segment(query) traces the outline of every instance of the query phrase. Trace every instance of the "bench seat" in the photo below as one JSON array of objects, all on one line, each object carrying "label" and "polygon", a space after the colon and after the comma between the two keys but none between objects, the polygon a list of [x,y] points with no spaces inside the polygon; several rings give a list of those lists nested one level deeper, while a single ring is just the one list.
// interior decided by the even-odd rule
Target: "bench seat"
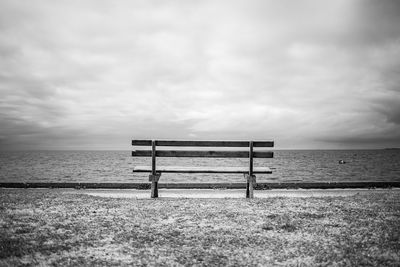
[{"label": "bench seat", "polygon": [[[194,167],[172,166],[157,166],[156,172],[167,173],[236,173],[249,174],[249,167]],[[256,167],[252,170],[254,174],[271,174],[272,172],[270,168],[266,167]],[[149,166],[137,166],[133,168],[133,172],[151,172],[153,167]]]}]

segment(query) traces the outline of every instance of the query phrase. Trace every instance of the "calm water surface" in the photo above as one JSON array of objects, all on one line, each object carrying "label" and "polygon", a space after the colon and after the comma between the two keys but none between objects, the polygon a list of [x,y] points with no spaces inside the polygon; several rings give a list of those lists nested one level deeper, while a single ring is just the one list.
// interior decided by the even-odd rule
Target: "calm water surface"
[{"label": "calm water surface", "polygon": [[[144,173],[131,173],[134,165],[151,165],[151,158],[134,158],[130,156],[130,151],[30,151],[28,152],[0,152],[0,182],[148,182],[148,175]],[[259,159],[255,160],[255,166],[267,166],[273,168],[273,174],[267,175],[257,175],[258,181],[340,181],[400,181],[400,150],[285,150],[275,152],[273,159]],[[156,162],[160,165],[198,166],[247,166],[248,159],[212,159],[190,158],[175,159],[169,158],[162,158]],[[244,182],[243,175],[187,174],[163,174],[161,178],[162,182]],[[345,160],[347,164],[338,164],[338,160]]]}]

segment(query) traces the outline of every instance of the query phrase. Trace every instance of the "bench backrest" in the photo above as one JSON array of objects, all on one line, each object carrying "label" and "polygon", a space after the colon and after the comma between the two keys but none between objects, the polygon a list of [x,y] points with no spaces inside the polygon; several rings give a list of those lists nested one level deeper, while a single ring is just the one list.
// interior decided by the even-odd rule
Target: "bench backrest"
[{"label": "bench backrest", "polygon": [[[254,151],[254,148],[273,147],[275,142],[271,141],[194,141],[162,140],[132,140],[132,146],[151,146],[151,149],[141,150],[132,150],[132,156],[137,157],[152,157],[153,174],[155,174],[155,165],[156,157],[196,157],[219,158],[249,158],[249,173],[252,174],[253,166],[253,158],[273,158],[273,152],[269,151]],[[232,147],[240,148],[247,147],[249,151],[237,150],[228,150],[224,151],[218,150],[157,150],[156,146],[175,147]]]}]

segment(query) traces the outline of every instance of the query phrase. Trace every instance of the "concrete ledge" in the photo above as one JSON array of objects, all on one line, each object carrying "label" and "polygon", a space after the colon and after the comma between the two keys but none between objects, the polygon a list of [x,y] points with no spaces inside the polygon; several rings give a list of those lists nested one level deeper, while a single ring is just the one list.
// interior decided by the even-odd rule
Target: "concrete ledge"
[{"label": "concrete ledge", "polygon": [[[281,189],[324,189],[347,188],[383,188],[400,187],[400,182],[396,182],[384,181],[380,182],[368,181],[355,181],[353,182],[275,182],[260,182],[255,186],[255,190]],[[81,183],[77,182],[73,183],[52,183],[35,182],[31,183],[0,183],[0,187],[5,188],[64,188],[87,189],[141,189],[143,190],[150,189],[151,183]],[[241,189],[246,188],[246,183],[158,183],[158,189]]]}]

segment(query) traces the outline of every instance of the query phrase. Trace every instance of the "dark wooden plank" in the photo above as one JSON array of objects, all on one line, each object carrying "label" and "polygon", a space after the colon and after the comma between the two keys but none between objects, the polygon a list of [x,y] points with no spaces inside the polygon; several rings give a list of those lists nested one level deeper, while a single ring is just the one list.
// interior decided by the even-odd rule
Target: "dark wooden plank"
[{"label": "dark wooden plank", "polygon": [[[197,157],[220,158],[249,158],[249,151],[209,151],[175,150],[159,150],[155,152],[157,157]],[[132,150],[132,156],[137,157],[152,157],[152,150]],[[273,152],[267,151],[257,151],[253,153],[253,158],[273,158]]]},{"label": "dark wooden plank", "polygon": [[246,183],[161,183],[163,184],[159,184],[159,188],[168,189],[241,189],[246,188]]},{"label": "dark wooden plank", "polygon": [[132,146],[151,146],[152,144],[152,140],[132,140]]},{"label": "dark wooden plank", "polygon": [[[158,166],[156,171],[162,173],[232,173],[248,174],[248,167],[198,167],[176,166]],[[270,168],[266,167],[257,167],[253,169],[253,174],[271,174],[272,172]],[[152,172],[151,166],[135,166],[132,172],[136,172],[147,173]]]},{"label": "dark wooden plank", "polygon": [[274,147],[274,141],[253,141],[253,147]]},{"label": "dark wooden plank", "polygon": [[273,158],[274,156],[274,152],[270,151],[254,151],[253,154],[253,158]]},{"label": "dark wooden plank", "polygon": [[248,142],[244,141],[200,141],[180,140],[160,140],[156,142],[158,146],[174,146],[178,147],[182,146],[195,147],[248,147]]},{"label": "dark wooden plank", "polygon": [[[249,141],[201,141],[179,140],[156,140],[156,146],[172,146],[179,147],[183,146],[192,147],[249,147]],[[273,147],[275,142],[271,141],[254,141],[253,144],[254,147]],[[152,146],[152,140],[132,140],[132,146]]]}]

